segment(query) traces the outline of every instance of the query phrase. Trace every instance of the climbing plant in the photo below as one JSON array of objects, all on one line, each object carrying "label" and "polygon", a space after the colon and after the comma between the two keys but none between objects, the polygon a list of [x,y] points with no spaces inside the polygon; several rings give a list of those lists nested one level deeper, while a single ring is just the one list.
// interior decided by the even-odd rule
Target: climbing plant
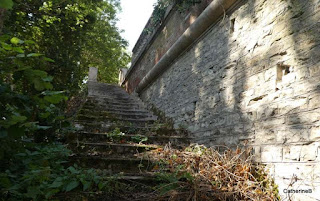
[{"label": "climbing plant", "polygon": [[155,27],[162,23],[163,18],[168,7],[173,4],[176,4],[177,8],[180,12],[183,12],[189,9],[193,6],[202,2],[202,0],[158,0],[154,6],[154,11],[151,18],[152,20],[152,22]]}]

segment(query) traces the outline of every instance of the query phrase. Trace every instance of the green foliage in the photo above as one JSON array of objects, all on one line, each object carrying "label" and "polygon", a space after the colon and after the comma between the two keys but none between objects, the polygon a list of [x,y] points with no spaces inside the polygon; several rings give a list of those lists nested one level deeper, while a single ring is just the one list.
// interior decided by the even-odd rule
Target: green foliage
[{"label": "green foliage", "polygon": [[157,24],[161,24],[164,17],[165,13],[167,9],[170,4],[174,3],[174,1],[172,0],[158,0],[156,4],[154,5],[154,9],[151,20],[155,27],[159,25]]},{"label": "green foliage", "polygon": [[[202,0],[158,0],[154,6],[154,10],[151,18],[153,26],[156,27],[160,24],[162,24],[162,22],[168,7],[173,4],[175,4],[177,8],[180,12],[183,12],[190,9],[193,6],[199,3],[201,3]],[[152,30],[145,30],[149,32]]]},{"label": "green foliage", "polygon": [[11,9],[13,6],[13,1],[11,0],[1,0],[0,3],[0,8]]},{"label": "green foliage", "polygon": [[138,143],[140,144],[148,141],[148,137],[139,135],[135,135],[137,136],[132,136],[131,139],[133,142]]},{"label": "green foliage", "polygon": [[167,168],[165,168],[166,163],[162,164],[158,164],[161,168],[159,173],[156,174],[157,178],[157,180],[161,183],[157,186],[156,187],[157,191],[159,191],[161,195],[164,195],[173,190],[178,190],[176,189],[181,188],[181,184],[182,182],[186,182],[190,184],[193,182],[194,178],[191,173],[188,172],[184,170],[183,171],[184,167],[183,165],[176,166],[174,171],[170,172],[167,172]]},{"label": "green foliage", "polygon": [[108,137],[109,137],[111,141],[116,142],[120,141],[125,134],[122,132],[121,132],[119,128],[115,128],[114,130],[108,133]]},{"label": "green foliage", "polygon": [[41,57],[42,55],[36,53],[40,52],[49,57],[43,60],[50,61],[42,65],[42,70],[49,72],[55,79],[51,82],[55,89],[62,90],[67,90],[74,94],[81,88],[87,76],[89,66],[94,66],[99,68],[101,82],[117,82],[118,70],[129,63],[130,58],[125,51],[127,42],[122,39],[116,26],[116,15],[119,9],[119,0],[98,1],[84,0],[46,0],[42,1],[34,0],[14,0],[15,3],[11,12],[7,12],[7,16],[4,25],[3,32],[7,34],[13,34],[17,37],[29,39],[36,42],[37,45],[33,46],[32,51],[36,54],[29,54],[28,57]]},{"label": "green foliage", "polygon": [[55,79],[42,69],[42,64],[46,64],[48,58],[45,57],[41,54],[29,51],[35,44],[30,41],[24,41],[16,37],[12,37],[5,35],[0,37],[0,97],[1,101],[0,106],[0,141],[1,145],[0,150],[0,172],[1,198],[9,195],[15,197],[13,200],[21,200],[21,198],[37,199],[38,194],[46,194],[50,192],[44,192],[46,183],[52,173],[52,169],[62,166],[57,160],[61,157],[65,157],[69,152],[65,151],[61,152],[61,147],[50,147],[38,148],[34,141],[46,141],[55,139],[56,132],[62,134],[65,128],[69,128],[69,123],[65,120],[62,112],[59,106],[63,101],[67,99],[63,91],[53,91],[53,86],[51,82]]},{"label": "green foliage", "polygon": [[178,0],[176,1],[177,3],[177,7],[180,12],[183,12],[190,9],[193,6],[202,2],[202,0]]},{"label": "green foliage", "polygon": [[[40,130],[46,130],[50,128],[56,130],[61,128],[61,121],[64,119],[58,106],[56,105],[67,99],[63,91],[53,91],[53,84],[52,86],[53,77],[43,70],[41,65],[47,63],[46,59],[42,54],[29,52],[30,46],[30,41],[27,42],[15,37],[1,36],[0,39],[0,52],[2,53],[0,56],[0,95],[1,101],[0,108],[1,112],[0,129],[7,133],[8,137],[14,139],[19,139],[23,136],[34,136],[34,133]],[[34,62],[40,66],[33,67]]]},{"label": "green foliage", "polygon": [[120,36],[115,24],[119,5],[119,0],[100,0],[96,1],[84,0],[46,0],[42,1],[34,0],[1,0],[0,8],[10,9],[5,14],[4,26],[1,31],[6,35],[0,35],[0,141],[0,197],[5,200],[44,200],[53,199],[56,194],[77,190],[88,191],[102,190],[109,192],[115,190],[113,185],[115,180],[107,178],[104,174],[91,169],[87,170],[67,162],[70,151],[60,144],[53,143],[62,138],[63,134],[73,129],[63,112],[65,106],[65,102],[70,94],[76,94],[82,87],[90,65],[99,67],[101,80],[107,82],[115,82],[119,68],[127,65],[130,59],[125,51],[126,43]]},{"label": "green foliage", "polygon": [[[0,185],[1,189],[0,193],[1,197],[7,200],[45,200],[52,199],[57,194],[77,190],[87,192],[97,190],[103,190],[112,193],[112,189],[117,190],[114,186],[117,185],[115,179],[107,177],[104,173],[97,173],[97,171],[93,169],[85,169],[81,168],[76,165],[65,167],[70,153],[72,152],[60,144],[45,144],[43,145],[37,145],[34,147],[30,147],[24,151],[15,155],[10,162],[10,166],[0,174]],[[35,145],[29,144],[28,146],[33,146]]]}]

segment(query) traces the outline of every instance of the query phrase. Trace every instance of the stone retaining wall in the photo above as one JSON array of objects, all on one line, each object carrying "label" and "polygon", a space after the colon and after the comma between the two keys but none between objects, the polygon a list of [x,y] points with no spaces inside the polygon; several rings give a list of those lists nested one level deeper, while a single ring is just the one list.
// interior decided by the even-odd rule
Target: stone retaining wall
[{"label": "stone retaining wall", "polygon": [[[320,46],[320,0],[247,0],[225,15],[220,21],[215,24],[183,54],[159,77],[140,94],[141,98],[159,109],[175,121],[175,126],[180,126],[188,128],[196,138],[197,142],[212,146],[224,145],[233,146],[249,145],[254,147],[256,160],[267,164],[278,185],[283,200],[316,200],[320,198]],[[285,194],[287,188],[298,190],[311,189],[312,193]],[[141,67],[135,69],[136,73],[141,69],[147,71],[155,64],[145,64],[142,57]],[[127,86],[136,75],[133,72],[128,78]],[[179,24],[173,17],[166,23]],[[156,50],[151,48],[151,52]],[[151,56],[151,60],[156,58]]]},{"label": "stone retaining wall", "polygon": [[133,50],[132,61],[132,67],[129,69],[125,84],[126,90],[131,93],[136,87],[142,79],[151,69],[162,57],[166,52],[176,41],[182,34],[195,20],[212,0],[203,0],[201,4],[196,4],[192,9],[188,10],[178,10],[178,8],[170,6],[167,10],[167,12],[164,19],[163,18],[164,23],[155,27],[151,19],[149,21],[146,26]]}]

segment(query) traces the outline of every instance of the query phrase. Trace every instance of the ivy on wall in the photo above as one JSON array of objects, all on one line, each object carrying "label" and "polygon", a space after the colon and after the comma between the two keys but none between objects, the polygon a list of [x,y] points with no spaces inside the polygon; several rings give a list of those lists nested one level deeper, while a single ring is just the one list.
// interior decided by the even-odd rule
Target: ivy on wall
[{"label": "ivy on wall", "polygon": [[158,25],[162,24],[167,8],[171,5],[176,4],[178,11],[183,12],[190,9],[192,7],[197,4],[201,3],[204,0],[158,0],[154,6],[154,11],[151,18],[151,22],[153,26],[153,27],[157,27]]}]

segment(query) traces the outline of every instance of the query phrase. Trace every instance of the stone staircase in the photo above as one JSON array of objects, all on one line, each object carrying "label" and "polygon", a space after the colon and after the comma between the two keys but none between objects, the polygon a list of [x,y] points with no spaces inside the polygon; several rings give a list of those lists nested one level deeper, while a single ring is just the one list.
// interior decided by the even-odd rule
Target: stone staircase
[{"label": "stone staircase", "polygon": [[[127,183],[133,182],[133,183],[151,187],[157,184],[153,172],[154,163],[148,159],[139,157],[143,152],[160,148],[169,143],[174,147],[183,147],[189,145],[191,138],[188,138],[186,132],[177,131],[169,128],[157,121],[157,117],[147,109],[139,98],[129,95],[125,90],[118,86],[94,82],[89,82],[89,91],[87,99],[78,113],[74,124],[79,130],[68,137],[70,147],[74,152],[71,157],[71,161],[83,167],[97,169],[106,172],[110,175],[120,174],[119,180],[123,180]],[[112,200],[123,200],[119,198]],[[134,200],[144,200],[138,198]]]}]

